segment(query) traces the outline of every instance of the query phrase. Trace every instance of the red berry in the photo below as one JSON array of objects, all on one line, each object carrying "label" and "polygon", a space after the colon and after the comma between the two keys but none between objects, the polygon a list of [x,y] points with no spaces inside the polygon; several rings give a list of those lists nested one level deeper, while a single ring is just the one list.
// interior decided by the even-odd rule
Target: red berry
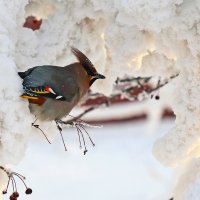
[{"label": "red berry", "polygon": [[19,198],[19,193],[17,192],[13,192],[12,196],[17,198],[18,196]]},{"label": "red berry", "polygon": [[32,189],[31,188],[27,188],[25,192],[27,194],[31,194],[32,193]]},{"label": "red berry", "polygon": [[28,16],[30,17],[27,17],[25,22],[23,26],[29,28],[33,30],[33,31],[36,30],[40,29],[40,27],[42,23],[42,19],[39,20],[37,19],[33,16]]},{"label": "red berry", "polygon": [[10,196],[10,200],[17,200],[17,198],[12,195]]}]

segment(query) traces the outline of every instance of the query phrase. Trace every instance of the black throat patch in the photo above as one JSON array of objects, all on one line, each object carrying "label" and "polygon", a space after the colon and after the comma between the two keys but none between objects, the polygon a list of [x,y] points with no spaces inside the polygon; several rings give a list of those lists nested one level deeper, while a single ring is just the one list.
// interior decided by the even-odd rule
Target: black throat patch
[{"label": "black throat patch", "polygon": [[90,86],[98,79],[96,78],[92,78],[89,83]]}]

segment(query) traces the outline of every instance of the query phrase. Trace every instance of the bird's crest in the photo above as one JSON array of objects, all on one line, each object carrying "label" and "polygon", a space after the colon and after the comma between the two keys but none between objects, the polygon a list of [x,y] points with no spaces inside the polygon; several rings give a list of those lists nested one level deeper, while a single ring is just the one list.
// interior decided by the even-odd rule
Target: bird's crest
[{"label": "bird's crest", "polygon": [[96,68],[95,70],[94,66],[90,60],[80,51],[77,48],[71,47],[71,50],[72,52],[76,57],[82,65],[86,71],[88,75],[93,76],[97,73]]}]

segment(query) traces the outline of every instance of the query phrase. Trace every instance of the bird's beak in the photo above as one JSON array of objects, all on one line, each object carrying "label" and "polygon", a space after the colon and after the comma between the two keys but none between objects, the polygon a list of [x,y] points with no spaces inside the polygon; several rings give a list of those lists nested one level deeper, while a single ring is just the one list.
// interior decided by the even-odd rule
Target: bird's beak
[{"label": "bird's beak", "polygon": [[93,77],[97,79],[105,79],[105,76],[100,74],[95,74]]}]

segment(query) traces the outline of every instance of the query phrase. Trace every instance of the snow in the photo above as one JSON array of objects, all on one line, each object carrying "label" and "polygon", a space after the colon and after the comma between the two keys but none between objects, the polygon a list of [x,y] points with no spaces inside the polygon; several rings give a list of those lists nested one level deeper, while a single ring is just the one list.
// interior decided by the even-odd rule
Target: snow
[{"label": "snow", "polygon": [[[73,200],[90,200],[94,199],[98,200],[102,199],[109,200],[119,200],[123,199],[128,200],[132,199],[153,200],[165,200],[170,198],[170,194],[174,183],[174,169],[164,167],[154,158],[151,152],[152,146],[157,137],[161,135],[163,131],[172,126],[174,122],[170,120],[162,123],[156,131],[154,135],[149,135],[146,126],[148,122],[132,123],[125,123],[116,125],[106,125],[100,129],[87,129],[95,142],[96,145],[94,149],[87,138],[88,153],[84,156],[82,150],[79,149],[77,133],[74,129],[65,129],[64,134],[65,140],[69,151],[65,152],[59,134],[50,146],[44,139],[40,141],[36,140],[32,140],[29,146],[23,161],[19,164],[15,170],[26,175],[26,180],[29,186],[33,189],[33,193],[28,197],[22,194],[21,198],[30,200],[35,199],[50,199],[48,200],[67,198]],[[25,187],[21,186],[18,190],[23,192]]]},{"label": "snow", "polygon": [[[75,61],[70,51],[70,46],[74,46],[85,52],[95,65],[99,72],[105,75],[108,79],[95,83],[92,87],[93,91],[101,92],[108,95],[112,92],[113,84],[116,78],[127,74],[131,76],[158,75],[162,77],[167,77],[179,73],[178,77],[173,82],[173,87],[164,94],[165,105],[171,106],[176,116],[175,125],[156,141],[153,148],[154,156],[165,166],[179,166],[186,167],[194,159],[199,157],[200,119],[199,91],[200,87],[199,69],[200,33],[199,23],[200,17],[200,1],[196,0],[191,1],[187,0],[137,0],[133,1],[129,0],[124,1],[120,0],[106,1],[92,0],[88,1],[82,0],[71,1],[59,0],[21,0],[17,1],[11,0],[9,1],[0,1],[1,12],[0,17],[0,39],[1,43],[0,54],[1,67],[0,72],[0,163],[3,165],[19,163],[26,151],[31,136],[35,134],[30,125],[34,118],[29,112],[27,102],[19,98],[22,88],[17,72],[25,70],[36,65],[50,64],[65,65]],[[29,29],[22,27],[26,16],[33,14],[44,19],[40,30],[34,32]],[[155,110],[154,105],[148,109],[149,116],[153,116],[157,123],[164,104]],[[42,124],[44,130],[51,129],[48,133],[51,138],[57,133],[53,123]],[[195,195],[199,181],[198,174],[193,184]],[[191,187],[186,198],[196,198],[190,195]]]}]

